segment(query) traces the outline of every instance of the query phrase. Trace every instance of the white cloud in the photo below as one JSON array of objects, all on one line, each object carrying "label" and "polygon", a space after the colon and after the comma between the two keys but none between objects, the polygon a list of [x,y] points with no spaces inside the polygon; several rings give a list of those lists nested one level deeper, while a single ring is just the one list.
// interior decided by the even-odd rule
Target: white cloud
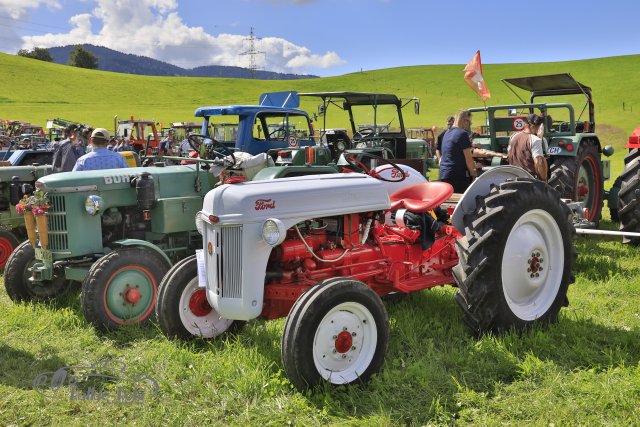
[{"label": "white cloud", "polygon": [[[250,55],[240,55],[252,49],[246,35],[220,34],[216,36],[209,34],[201,27],[191,27],[185,24],[177,12],[177,2],[173,0],[96,0],[96,8],[89,14],[75,15],[70,20],[72,30],[64,34],[49,34],[23,37],[23,48],[48,47],[86,43],[103,46],[122,52],[146,56],[187,68],[205,65],[226,65],[248,67],[250,63]],[[253,57],[257,66],[271,71],[301,73],[310,68],[328,68],[346,63],[336,52],[312,53],[305,47],[297,45],[281,38],[268,37],[254,40],[254,50],[265,53]],[[45,1],[27,0],[23,3],[57,4],[54,0]],[[277,0],[298,3],[307,3],[317,0]],[[97,32],[91,30],[92,20]]]},{"label": "white cloud", "polygon": [[0,39],[2,42],[4,52],[15,53],[23,44],[22,40],[18,32],[19,27],[28,21],[28,12],[30,9],[37,8],[41,6],[45,6],[51,9],[57,9],[61,8],[59,1],[55,0],[0,0]]}]

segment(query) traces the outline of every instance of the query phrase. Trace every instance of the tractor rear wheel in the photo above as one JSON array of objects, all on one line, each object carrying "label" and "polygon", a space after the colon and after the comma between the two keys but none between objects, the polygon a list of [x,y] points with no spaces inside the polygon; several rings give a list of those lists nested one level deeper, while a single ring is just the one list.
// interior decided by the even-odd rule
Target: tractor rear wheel
[{"label": "tractor rear wheel", "polygon": [[13,232],[8,230],[0,229],[0,270],[4,269],[8,259],[17,246],[21,243],[20,242]]},{"label": "tractor rear wheel", "polygon": [[562,306],[569,305],[566,296],[569,284],[573,282],[572,267],[577,254],[572,242],[574,231],[568,220],[569,210],[561,201],[558,193],[540,181],[528,179],[516,179],[493,187],[488,195],[478,199],[474,212],[464,216],[465,236],[455,243],[460,263],[452,270],[459,288],[456,298],[464,313],[464,320],[475,333],[494,332],[498,333],[511,329],[520,330],[537,323],[546,323],[555,321]]},{"label": "tractor rear wheel", "polygon": [[36,282],[29,280],[31,276],[30,268],[36,263],[35,252],[29,241],[25,241],[18,245],[9,257],[6,263],[4,274],[4,281],[6,290],[9,297],[14,301],[36,301],[49,299],[55,297],[65,289],[68,282],[64,277],[54,277],[54,279],[49,281]]},{"label": "tractor rear wheel", "polygon": [[128,247],[114,250],[101,258],[93,264],[82,284],[81,293],[81,305],[86,319],[99,329],[104,330],[111,330],[123,325],[142,323],[146,322],[153,314],[156,300],[158,285],[168,270],[170,265],[155,251],[149,249],[136,247]]},{"label": "tractor rear wheel", "polygon": [[166,336],[173,338],[188,339],[196,337],[214,338],[228,331],[236,330],[246,322],[223,319],[210,305],[207,300],[205,288],[199,287],[196,256],[193,255],[174,265],[165,276],[160,285],[156,308],[156,315],[160,327]]},{"label": "tractor rear wheel", "polygon": [[596,223],[600,220],[604,193],[603,189],[604,181],[601,158],[598,148],[593,141],[582,141],[575,157],[555,157],[550,167],[549,185],[561,192],[561,197],[584,202],[589,211],[588,220]]},{"label": "tractor rear wheel", "polygon": [[[612,222],[620,222],[619,215],[619,210],[620,206],[619,195],[622,185],[622,174],[614,182],[609,192],[609,196],[608,201],[610,209],[610,214]],[[626,169],[627,165],[640,156],[640,150],[636,149],[631,149],[624,159],[625,167]]]},{"label": "tractor rear wheel", "polygon": [[380,298],[373,290],[363,283],[349,278],[337,278],[325,281],[311,288],[298,299],[292,308],[286,321],[281,348],[283,365],[290,380],[297,389],[302,391],[325,381],[335,385],[347,385],[359,382],[365,382],[382,367],[388,343],[390,326],[387,312]]},{"label": "tractor rear wheel", "polygon": [[[635,158],[630,162],[625,164],[624,170],[620,177],[622,182],[620,190],[618,194],[618,214],[620,222],[620,231],[633,232],[640,232],[640,158]],[[623,237],[623,242],[632,244],[636,246],[640,244],[640,238],[634,237]]]}]

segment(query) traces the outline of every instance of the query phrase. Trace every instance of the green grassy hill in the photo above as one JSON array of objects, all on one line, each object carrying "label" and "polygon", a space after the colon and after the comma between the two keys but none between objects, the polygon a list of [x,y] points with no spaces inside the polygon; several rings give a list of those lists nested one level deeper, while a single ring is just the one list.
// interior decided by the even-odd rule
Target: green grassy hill
[{"label": "green grassy hill", "polygon": [[[463,81],[462,65],[415,66],[362,72],[335,77],[294,81],[264,81],[233,79],[140,76],[88,70],[38,61],[0,53],[0,117],[30,121],[44,125],[46,118],[62,117],[112,129],[114,114],[123,117],[151,118],[163,123],[192,119],[195,108],[205,105],[256,104],[259,94],[266,91],[283,90],[314,91],[320,90],[335,91],[344,90],[389,92],[403,97],[418,96],[422,102],[420,115],[407,114],[406,121],[408,126],[441,126],[446,116],[459,109],[483,105],[480,99]],[[484,65],[484,75],[492,94],[489,104],[503,104],[517,102],[515,97],[500,80],[506,77],[569,72],[579,81],[592,87],[596,106],[596,119],[604,132],[605,142],[620,147],[626,142],[626,137],[640,122],[640,81],[637,71],[640,55],[553,63]],[[308,101],[302,108],[315,111],[314,102]],[[623,103],[627,106],[627,111],[623,111]]]}]

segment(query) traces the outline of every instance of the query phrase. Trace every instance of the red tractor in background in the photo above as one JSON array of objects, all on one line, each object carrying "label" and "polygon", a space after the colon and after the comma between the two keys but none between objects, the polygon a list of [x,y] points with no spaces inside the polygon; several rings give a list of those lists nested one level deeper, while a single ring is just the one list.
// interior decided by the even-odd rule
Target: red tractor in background
[{"label": "red tractor in background", "polygon": [[117,114],[114,118],[114,136],[124,138],[137,153],[143,152],[147,146],[148,154],[158,154],[158,148],[160,143],[155,120],[139,119],[134,119],[133,115],[129,120],[118,120]]},{"label": "red tractor in background", "polygon": [[[626,147],[629,151],[624,160],[625,165],[624,170],[614,183],[610,191],[609,204],[612,221],[620,221],[620,231],[625,232],[637,233],[640,232],[640,160],[637,159],[640,157],[640,127],[637,127],[629,137]],[[622,242],[640,245],[640,237],[624,236]]]}]

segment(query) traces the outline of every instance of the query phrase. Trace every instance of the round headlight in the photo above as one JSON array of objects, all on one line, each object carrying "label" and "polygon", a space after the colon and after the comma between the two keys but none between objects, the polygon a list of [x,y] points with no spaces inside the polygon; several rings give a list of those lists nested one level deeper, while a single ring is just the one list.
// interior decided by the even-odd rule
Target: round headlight
[{"label": "round headlight", "polygon": [[198,232],[202,235],[204,234],[204,220],[202,216],[202,212],[197,212],[195,216],[195,224]]},{"label": "round headlight", "polygon": [[94,195],[89,195],[85,202],[85,209],[88,214],[92,215],[96,215],[102,211],[104,206],[104,201],[100,196]]},{"label": "round headlight", "polygon": [[286,230],[283,223],[280,220],[271,218],[266,220],[263,224],[262,231],[262,236],[266,243],[273,247],[278,245],[284,241],[286,234]]}]

